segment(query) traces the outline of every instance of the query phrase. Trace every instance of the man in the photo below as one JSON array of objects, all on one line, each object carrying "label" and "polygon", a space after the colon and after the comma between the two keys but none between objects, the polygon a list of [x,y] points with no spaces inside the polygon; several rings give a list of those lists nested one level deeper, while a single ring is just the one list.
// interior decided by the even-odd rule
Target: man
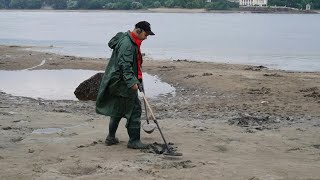
[{"label": "man", "polygon": [[155,35],[151,30],[149,22],[141,21],[136,24],[133,31],[123,32],[117,33],[108,43],[109,47],[113,49],[112,55],[108,64],[101,82],[96,102],[96,112],[110,117],[109,128],[109,133],[105,141],[106,145],[111,145],[118,144],[119,142],[115,135],[120,121],[123,116],[127,119],[126,127],[129,137],[129,141],[127,145],[128,148],[137,149],[143,149],[148,148],[148,145],[141,142],[140,139],[140,133],[141,103],[138,97],[138,86],[142,80],[142,73],[141,69],[142,59],[140,48],[142,41],[146,39],[148,35]]}]

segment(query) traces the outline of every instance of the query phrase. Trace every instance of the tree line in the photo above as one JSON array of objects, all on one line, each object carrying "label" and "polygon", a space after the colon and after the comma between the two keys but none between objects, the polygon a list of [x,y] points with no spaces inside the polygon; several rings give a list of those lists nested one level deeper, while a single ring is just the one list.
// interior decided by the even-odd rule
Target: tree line
[{"label": "tree line", "polygon": [[283,6],[295,8],[301,9],[305,9],[306,5],[309,4],[311,5],[312,9],[320,9],[320,0],[268,0],[268,5],[271,6]]},{"label": "tree line", "polygon": [[62,9],[100,9],[123,10],[137,9],[158,8],[162,7],[167,8],[183,8],[194,9],[198,8],[215,9],[227,9],[236,7],[239,7],[238,3],[230,2],[226,0],[212,0],[215,2],[209,3],[205,0],[0,0],[0,9],[39,9],[43,8]]},{"label": "tree line", "polygon": [[[124,10],[137,9],[158,8],[162,7],[169,8],[186,8],[190,9],[199,8],[204,8],[208,10],[225,10],[235,8],[233,9],[239,8],[239,4],[236,2],[231,2],[227,0],[212,0],[212,2],[207,2],[207,0],[0,0],[0,9],[41,9],[45,8],[60,9],[99,9]],[[269,0],[267,5],[274,6],[284,6],[298,8],[304,8],[307,4],[311,4],[313,9],[320,9],[320,0]]]}]

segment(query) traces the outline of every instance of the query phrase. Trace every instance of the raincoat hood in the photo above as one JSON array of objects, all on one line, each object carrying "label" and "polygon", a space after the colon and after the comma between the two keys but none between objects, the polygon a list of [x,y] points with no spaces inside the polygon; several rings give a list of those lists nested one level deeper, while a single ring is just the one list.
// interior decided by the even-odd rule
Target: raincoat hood
[{"label": "raincoat hood", "polygon": [[126,34],[124,32],[120,32],[118,33],[109,41],[108,45],[111,49],[115,49],[116,46],[124,36]]},{"label": "raincoat hood", "polygon": [[130,31],[126,32],[119,32],[112,38],[111,39],[108,44],[108,45],[111,49],[115,49],[117,45],[123,38],[123,37],[128,36],[129,36],[129,37],[131,40],[132,42],[133,40],[130,34]]}]

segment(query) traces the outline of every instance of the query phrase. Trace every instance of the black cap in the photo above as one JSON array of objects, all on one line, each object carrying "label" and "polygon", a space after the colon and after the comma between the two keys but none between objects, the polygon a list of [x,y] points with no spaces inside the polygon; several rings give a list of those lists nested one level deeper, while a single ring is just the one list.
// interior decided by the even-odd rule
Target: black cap
[{"label": "black cap", "polygon": [[150,23],[149,23],[146,21],[140,21],[142,22],[138,22],[135,26],[135,28],[139,28],[143,30],[150,35],[155,35],[151,30]]}]

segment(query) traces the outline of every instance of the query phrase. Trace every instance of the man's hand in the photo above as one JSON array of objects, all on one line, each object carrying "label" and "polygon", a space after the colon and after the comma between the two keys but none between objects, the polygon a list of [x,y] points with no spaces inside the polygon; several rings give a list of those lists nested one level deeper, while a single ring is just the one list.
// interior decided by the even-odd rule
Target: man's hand
[{"label": "man's hand", "polygon": [[134,84],[131,88],[133,90],[138,90],[138,84]]}]

